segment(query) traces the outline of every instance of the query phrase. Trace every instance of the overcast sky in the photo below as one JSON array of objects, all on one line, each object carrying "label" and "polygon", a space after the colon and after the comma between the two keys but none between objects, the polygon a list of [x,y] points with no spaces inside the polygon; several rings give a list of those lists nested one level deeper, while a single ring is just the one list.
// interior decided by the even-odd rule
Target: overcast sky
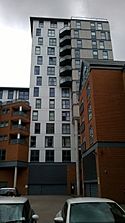
[{"label": "overcast sky", "polygon": [[103,18],[108,19],[110,26],[113,50],[115,60],[121,60],[125,61],[125,4],[125,0],[0,0],[0,87],[29,87],[30,74],[31,52],[31,38],[29,17],[32,16],[58,17],[69,18],[72,16],[82,17],[86,17]]}]

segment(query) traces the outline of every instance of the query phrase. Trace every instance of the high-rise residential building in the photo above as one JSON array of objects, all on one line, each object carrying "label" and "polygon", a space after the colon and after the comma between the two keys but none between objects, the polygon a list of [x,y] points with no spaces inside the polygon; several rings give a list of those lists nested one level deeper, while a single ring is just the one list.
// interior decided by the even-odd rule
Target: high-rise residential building
[{"label": "high-rise residential building", "polygon": [[37,17],[31,17],[30,20],[31,24],[32,42],[31,72],[30,81],[30,92],[29,99],[31,107],[30,145],[29,162],[29,194],[71,194],[71,185],[75,186],[75,192],[80,193],[79,162],[80,139],[79,134],[79,103],[78,101],[81,60],[86,58],[108,60],[113,60],[112,46],[111,41],[109,24],[107,20],[103,19],[75,18],[68,19]]},{"label": "high-rise residential building", "polygon": [[83,192],[84,196],[92,196],[107,197],[115,200],[120,203],[124,203],[125,201],[124,190],[125,180],[124,176],[125,168],[125,106],[124,102],[125,98],[125,61],[102,61],[84,60],[83,62],[81,75],[80,82],[80,116],[81,138],[81,161],[83,172],[83,177],[82,175],[83,183]]}]

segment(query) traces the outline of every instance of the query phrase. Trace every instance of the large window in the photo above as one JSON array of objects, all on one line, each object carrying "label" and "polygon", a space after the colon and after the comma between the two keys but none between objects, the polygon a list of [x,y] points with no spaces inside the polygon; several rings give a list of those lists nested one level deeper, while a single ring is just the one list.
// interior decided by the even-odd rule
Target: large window
[{"label": "large window", "polygon": [[4,149],[0,149],[0,161],[1,161],[5,160],[6,152],[6,150]]},{"label": "large window", "polygon": [[48,47],[48,55],[55,55],[55,48],[53,47]]},{"label": "large window", "polygon": [[56,38],[49,38],[49,46],[56,46]]},{"label": "large window", "polygon": [[55,30],[53,29],[49,29],[48,32],[48,37],[55,37]]},{"label": "large window", "polygon": [[2,99],[3,95],[3,90],[0,90],[0,99]]},{"label": "large window", "polygon": [[90,143],[91,145],[94,141],[94,130],[92,126],[90,126],[89,129],[89,135]]},{"label": "large window", "polygon": [[81,27],[81,21],[76,21],[76,26],[79,30]]},{"label": "large window", "polygon": [[31,150],[30,157],[30,161],[33,162],[38,162],[39,160],[39,150]]},{"label": "large window", "polygon": [[29,91],[21,90],[19,92],[19,99],[24,100],[28,100],[29,98]]},{"label": "large window", "polygon": [[77,40],[77,46],[78,48],[82,48],[82,40]]},{"label": "large window", "polygon": [[62,134],[70,134],[70,124],[62,124]]},{"label": "large window", "polygon": [[49,109],[55,109],[55,99],[50,99],[49,102]]},{"label": "large window", "polygon": [[98,59],[98,50],[93,50],[93,58]]},{"label": "large window", "polygon": [[70,89],[68,88],[62,88],[62,97],[65,98],[69,98],[70,96]]},{"label": "large window", "polygon": [[103,59],[108,59],[108,51],[103,51]]},{"label": "large window", "polygon": [[13,99],[13,94],[14,94],[13,90],[8,90],[8,99]]},{"label": "large window", "polygon": [[38,28],[36,30],[36,36],[41,36],[41,30],[42,29]]},{"label": "large window", "polygon": [[95,31],[91,31],[91,37],[92,39],[96,39],[96,32]]},{"label": "large window", "polygon": [[30,143],[30,147],[34,147],[35,149],[36,145],[36,136],[31,136]]},{"label": "large window", "polygon": [[42,86],[42,77],[38,76],[36,78],[36,85],[38,86]]},{"label": "large window", "polygon": [[44,22],[43,21],[39,21],[39,27],[42,28],[44,27]]},{"label": "large window", "polygon": [[35,49],[35,55],[40,55],[41,54],[41,50],[40,46],[36,46]]},{"label": "large window", "polygon": [[46,134],[54,134],[54,123],[46,123]]},{"label": "large window", "polygon": [[99,44],[100,49],[104,49],[104,41],[100,41]]},{"label": "large window", "polygon": [[33,96],[35,97],[39,97],[39,87],[34,87],[34,92]]},{"label": "large window", "polygon": [[56,86],[56,77],[49,77],[48,81],[48,85],[51,86]]},{"label": "large window", "polygon": [[45,136],[45,147],[48,148],[53,148],[54,146],[54,140],[53,136]]},{"label": "large window", "polygon": [[33,110],[32,113],[32,121],[37,121],[38,119],[38,111]]},{"label": "large window", "polygon": [[53,28],[57,28],[57,22],[55,21],[51,21],[50,23],[50,27]]},{"label": "large window", "polygon": [[79,30],[74,30],[74,38],[79,38]]},{"label": "large window", "polygon": [[56,57],[49,57],[49,65],[56,65]]},{"label": "large window", "polygon": [[43,61],[43,57],[41,56],[37,56],[37,63],[38,65],[42,65]]},{"label": "large window", "polygon": [[49,111],[49,121],[55,121],[55,111]]},{"label": "large window", "polygon": [[55,67],[47,67],[47,75],[55,75]]},{"label": "large window", "polygon": [[62,99],[62,109],[70,109],[70,100],[68,99]]},{"label": "large window", "polygon": [[43,37],[38,37],[38,45],[43,45]]},{"label": "large window", "polygon": [[103,23],[97,23],[97,28],[98,30],[102,30],[103,29],[102,24]]},{"label": "large window", "polygon": [[101,39],[105,40],[106,38],[106,33],[102,31],[101,32]]},{"label": "large window", "polygon": [[45,159],[46,162],[54,162],[54,150],[46,150]]},{"label": "large window", "polygon": [[92,107],[90,103],[89,102],[88,109],[88,116],[89,122],[92,118]]},{"label": "large window", "polygon": [[34,132],[36,134],[40,134],[40,123],[35,123],[35,127]]},{"label": "large window", "polygon": [[69,150],[63,150],[62,153],[62,162],[71,162],[71,151]]},{"label": "large window", "polygon": [[80,68],[80,60],[76,59],[78,60],[75,60],[75,66],[76,68]]},{"label": "large window", "polygon": [[35,108],[37,109],[41,109],[41,99],[39,98],[40,99],[36,99],[36,103]]},{"label": "large window", "polygon": [[62,111],[62,121],[70,121],[70,111]]},{"label": "large window", "polygon": [[96,40],[92,40],[92,47],[93,49],[97,49],[97,44]]},{"label": "large window", "polygon": [[55,97],[55,88],[50,88],[49,91],[49,96],[51,97]]},{"label": "large window", "polygon": [[34,75],[39,75],[40,73],[40,66],[34,66]]},{"label": "large window", "polygon": [[78,58],[79,60],[80,56],[80,50],[79,49],[75,49],[75,58]]},{"label": "large window", "polygon": [[71,147],[70,136],[62,136],[62,147],[65,148],[70,148]]}]

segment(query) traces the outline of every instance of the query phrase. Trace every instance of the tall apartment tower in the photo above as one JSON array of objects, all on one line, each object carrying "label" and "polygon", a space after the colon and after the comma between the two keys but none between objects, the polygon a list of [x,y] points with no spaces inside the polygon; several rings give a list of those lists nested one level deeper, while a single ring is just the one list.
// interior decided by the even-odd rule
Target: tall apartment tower
[{"label": "tall apartment tower", "polygon": [[29,98],[31,107],[30,149],[29,158],[29,194],[70,194],[72,185],[75,187],[75,192],[79,193],[79,178],[78,151],[80,150],[79,131],[79,108],[78,97],[81,61],[86,58],[108,60],[113,60],[112,46],[111,42],[109,24],[107,20],[103,19],[73,18],[69,19],[36,17],[31,17],[30,20],[31,24],[32,42],[31,72],[30,83],[30,94]]}]

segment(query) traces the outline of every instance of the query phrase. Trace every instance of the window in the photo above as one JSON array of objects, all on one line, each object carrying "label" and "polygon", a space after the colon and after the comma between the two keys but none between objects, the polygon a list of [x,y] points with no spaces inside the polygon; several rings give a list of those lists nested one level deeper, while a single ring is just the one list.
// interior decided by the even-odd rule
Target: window
[{"label": "window", "polygon": [[40,66],[34,66],[34,75],[40,75]]},{"label": "window", "polygon": [[49,57],[49,65],[56,65],[56,57]]},{"label": "window", "polygon": [[71,162],[71,151],[69,150],[63,150],[62,153],[62,162]]},{"label": "window", "polygon": [[3,90],[0,90],[0,99],[2,99],[3,95]]},{"label": "window", "polygon": [[75,60],[75,66],[76,68],[80,68],[80,60]]},{"label": "window", "polygon": [[35,129],[34,133],[36,134],[40,134],[40,123],[35,123]]},{"label": "window", "polygon": [[39,160],[39,150],[31,150],[30,159],[31,162],[38,162]]},{"label": "window", "polygon": [[106,38],[106,33],[105,32],[101,32],[101,39],[105,40]]},{"label": "window", "polygon": [[54,146],[54,140],[53,136],[45,136],[45,147],[47,148],[48,147],[53,148]]},{"label": "window", "polygon": [[80,48],[82,47],[82,40],[77,40],[77,47]]},{"label": "window", "polygon": [[42,86],[42,77],[37,76],[36,79],[36,85],[38,86]]},{"label": "window", "polygon": [[35,55],[40,55],[41,53],[41,48],[38,46],[36,46],[35,49]]},{"label": "window", "polygon": [[64,27],[67,27],[68,26],[68,22],[64,22]]},{"label": "window", "polygon": [[108,51],[103,51],[103,59],[108,59]]},{"label": "window", "polygon": [[44,23],[41,21],[39,21],[39,28],[43,28],[44,27]]},{"label": "window", "polygon": [[96,23],[92,22],[90,23],[91,29],[95,29],[95,24]]},{"label": "window", "polygon": [[49,91],[49,96],[51,97],[55,97],[55,88],[50,88]]},{"label": "window", "polygon": [[88,116],[89,122],[92,118],[92,108],[90,103],[88,106]]},{"label": "window", "polygon": [[69,98],[70,96],[70,89],[68,88],[62,88],[62,97],[65,98]]},{"label": "window", "polygon": [[30,147],[36,147],[36,136],[31,136],[30,143]]},{"label": "window", "polygon": [[95,31],[91,31],[91,37],[92,39],[96,39],[96,32]]},{"label": "window", "polygon": [[55,48],[53,47],[48,47],[48,55],[55,55]]},{"label": "window", "polygon": [[70,100],[66,99],[63,99],[62,102],[62,109],[70,109]]},{"label": "window", "polygon": [[55,37],[55,30],[53,29],[49,29],[48,32],[48,37]]},{"label": "window", "polygon": [[39,87],[34,87],[34,91],[33,96],[35,97],[39,97]]},{"label": "window", "polygon": [[36,106],[35,104],[36,109],[41,109],[41,99],[36,99]]},{"label": "window", "polygon": [[13,90],[8,90],[8,99],[13,99],[13,94],[14,94]]},{"label": "window", "polygon": [[55,99],[50,99],[49,102],[49,109],[55,109]]},{"label": "window", "polygon": [[97,50],[93,50],[93,58],[97,59],[98,57],[98,51]]},{"label": "window", "polygon": [[38,37],[38,45],[43,45],[43,37]]},{"label": "window", "polygon": [[43,21],[39,21],[39,27],[42,28],[44,27],[44,25]]},{"label": "window", "polygon": [[45,159],[46,162],[54,162],[54,150],[46,150]]},{"label": "window", "polygon": [[70,148],[71,147],[70,136],[62,136],[62,148]]},{"label": "window", "polygon": [[49,38],[49,46],[56,46],[56,38]]},{"label": "window", "polygon": [[70,134],[70,124],[62,124],[62,134]]},{"label": "window", "polygon": [[55,67],[47,67],[47,75],[55,75]]},{"label": "window", "polygon": [[56,86],[56,77],[49,77],[48,81],[48,85],[51,86]]},{"label": "window", "polygon": [[94,141],[94,130],[92,126],[90,126],[89,129],[89,135],[90,143],[91,145]]},{"label": "window", "polygon": [[54,134],[54,123],[46,123],[46,134]]},{"label": "window", "polygon": [[90,98],[91,92],[91,91],[90,87],[89,82],[86,87],[86,90],[87,98]]},{"label": "window", "polygon": [[100,41],[99,44],[100,49],[104,49],[104,41]]},{"label": "window", "polygon": [[79,31],[78,30],[74,30],[74,38],[79,38]]},{"label": "window", "polygon": [[50,23],[50,27],[53,28],[57,28],[57,22],[55,21],[51,21]]},{"label": "window", "polygon": [[43,61],[43,57],[41,56],[37,56],[37,63],[38,65],[42,65]]},{"label": "window", "polygon": [[97,29],[100,30],[102,30],[102,23],[98,23],[97,25]]},{"label": "window", "polygon": [[38,28],[36,30],[36,36],[41,36],[41,30],[42,29]]},{"label": "window", "polygon": [[6,150],[4,149],[0,149],[0,161],[1,161],[5,160],[6,152]]},{"label": "window", "polygon": [[29,100],[29,91],[20,90],[19,93],[19,99],[24,100]]},{"label": "window", "polygon": [[92,48],[96,49],[97,47],[97,42],[94,40],[92,40]]},{"label": "window", "polygon": [[49,111],[49,121],[55,121],[55,111]]},{"label": "window", "polygon": [[70,121],[70,111],[62,111],[62,121]]},{"label": "window", "polygon": [[76,21],[76,26],[77,28],[81,28],[81,21]]},{"label": "window", "polygon": [[38,119],[38,111],[34,111],[33,109],[32,114],[32,121],[37,121]]},{"label": "window", "polygon": [[80,58],[80,50],[79,49],[75,49],[75,58]]}]

